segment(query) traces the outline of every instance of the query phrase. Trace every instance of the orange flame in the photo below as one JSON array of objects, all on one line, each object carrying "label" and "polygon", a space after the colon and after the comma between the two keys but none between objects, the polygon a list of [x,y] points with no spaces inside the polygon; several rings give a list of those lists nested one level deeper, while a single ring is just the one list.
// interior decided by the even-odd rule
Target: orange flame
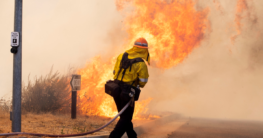
[{"label": "orange flame", "polygon": [[[126,49],[132,46],[135,39],[139,37],[143,37],[146,38],[149,44],[149,49],[154,66],[161,68],[169,68],[183,61],[183,60],[193,49],[199,45],[204,35],[207,24],[207,15],[208,11],[207,9],[199,11],[195,10],[195,3],[190,0],[164,1],[166,0],[143,0],[145,1],[137,0],[116,0],[117,7],[120,11],[128,4],[133,7],[133,11],[127,14],[124,23],[126,30],[129,35],[129,37],[124,47]],[[79,93],[80,99],[78,105],[81,109],[82,113],[89,115],[95,115],[111,117],[117,114],[117,111],[113,99],[104,92],[104,85],[107,80],[113,78],[112,72],[117,57],[113,57],[108,61],[102,61],[100,57],[95,57],[92,61],[86,65],[86,67],[78,70],[78,74],[82,74],[82,89]],[[137,102],[135,107],[134,118],[145,118],[139,115],[148,111],[146,107],[151,100],[151,98],[146,100]],[[147,118],[158,118],[158,116],[150,115]]]},{"label": "orange flame", "polygon": [[233,45],[235,41],[235,40],[237,37],[238,36],[241,34],[242,26],[241,20],[245,17],[246,17],[250,16],[251,12],[250,14],[248,4],[246,0],[238,0],[236,6],[235,22],[236,34],[231,37],[232,43]]},{"label": "orange flame", "polygon": [[[208,11],[207,9],[200,11],[196,11],[194,2],[190,0],[164,1],[166,0],[133,0],[131,3],[134,8],[134,12],[129,15],[128,16],[125,22],[125,25],[129,34],[128,46],[131,46],[135,39],[142,36],[146,38],[149,43],[149,48],[151,56],[156,66],[162,68],[169,68],[181,62],[193,49],[193,48],[198,46],[204,36],[204,33],[207,26],[207,19],[206,19]],[[117,0],[118,5],[119,4],[127,0]]]}]

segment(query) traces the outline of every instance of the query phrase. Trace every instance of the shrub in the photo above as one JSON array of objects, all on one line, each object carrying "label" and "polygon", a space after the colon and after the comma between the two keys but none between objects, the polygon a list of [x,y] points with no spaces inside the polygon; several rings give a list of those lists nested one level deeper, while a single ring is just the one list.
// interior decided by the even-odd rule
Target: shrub
[{"label": "shrub", "polygon": [[2,113],[7,112],[5,113],[9,112],[10,106],[11,105],[7,104],[11,102],[8,100],[6,100],[2,98],[0,100],[0,113]]},{"label": "shrub", "polygon": [[70,102],[70,87],[69,82],[70,82],[69,78],[65,75],[61,75],[57,72],[53,73],[51,68],[51,72],[44,77],[42,76],[38,78],[35,78],[34,83],[33,83],[29,80],[27,86],[23,86],[22,91],[22,111],[25,112],[35,112],[33,113],[49,112],[53,113],[57,111],[61,110],[65,107],[69,107]]}]

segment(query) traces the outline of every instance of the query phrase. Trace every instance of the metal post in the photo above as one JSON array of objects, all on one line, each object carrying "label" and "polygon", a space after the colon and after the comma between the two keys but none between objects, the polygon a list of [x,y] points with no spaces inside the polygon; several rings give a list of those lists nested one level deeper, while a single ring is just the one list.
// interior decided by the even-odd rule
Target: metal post
[{"label": "metal post", "polygon": [[14,30],[15,32],[19,32],[20,37],[19,42],[19,44],[16,55],[15,53],[14,55],[13,60],[13,108],[12,117],[12,132],[21,132],[21,93],[22,73],[21,75],[22,69],[22,6],[23,0],[15,0],[15,9],[14,26]]},{"label": "metal post", "polygon": [[71,117],[72,119],[76,119],[76,110],[77,96],[77,91],[72,91],[72,98],[71,111]]}]

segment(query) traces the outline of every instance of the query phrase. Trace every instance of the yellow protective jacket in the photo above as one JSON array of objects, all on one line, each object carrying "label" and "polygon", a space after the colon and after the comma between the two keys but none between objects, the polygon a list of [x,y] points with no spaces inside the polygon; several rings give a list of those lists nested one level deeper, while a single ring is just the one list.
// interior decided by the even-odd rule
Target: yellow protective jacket
[{"label": "yellow protective jacket", "polygon": [[[147,66],[145,62],[139,62],[132,64],[131,69],[127,69],[124,76],[122,81],[126,83],[131,85],[133,81],[135,81],[133,85],[134,86],[136,87],[138,84],[140,87],[144,87],[148,80],[149,75]],[[136,47],[133,47],[132,49],[125,51],[129,54],[128,59],[141,58],[145,60],[149,63],[150,60],[148,52],[148,49],[144,49]],[[117,77],[120,67],[121,59],[122,61],[123,54],[120,54],[117,59],[117,61],[115,65],[113,73],[114,75],[114,79],[121,80],[121,79],[123,75],[122,73],[124,69],[123,68],[119,74],[118,79]]]}]

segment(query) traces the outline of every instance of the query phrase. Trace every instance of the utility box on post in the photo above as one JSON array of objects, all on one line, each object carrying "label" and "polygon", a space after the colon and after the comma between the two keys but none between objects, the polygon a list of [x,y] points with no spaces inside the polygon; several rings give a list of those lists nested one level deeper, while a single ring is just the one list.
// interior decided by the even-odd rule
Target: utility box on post
[{"label": "utility box on post", "polygon": [[71,118],[74,119],[76,118],[76,112],[77,108],[76,110],[77,96],[77,91],[81,89],[81,75],[74,75],[73,73],[72,78],[70,82],[72,89],[72,96],[71,111]]},{"label": "utility box on post", "polygon": [[11,32],[11,46],[14,47],[18,47],[19,45],[19,32]]}]

